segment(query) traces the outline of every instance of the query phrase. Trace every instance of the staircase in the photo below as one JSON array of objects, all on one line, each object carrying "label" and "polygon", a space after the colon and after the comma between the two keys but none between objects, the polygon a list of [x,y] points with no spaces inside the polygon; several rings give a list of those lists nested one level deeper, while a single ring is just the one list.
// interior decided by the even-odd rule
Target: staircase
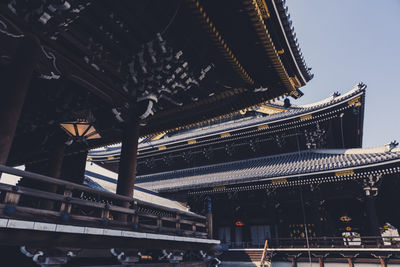
[{"label": "staircase", "polygon": [[224,261],[229,262],[251,262],[257,264],[257,266],[264,267],[270,267],[271,265],[271,258],[270,251],[268,251],[268,244],[266,240],[265,245],[263,250],[257,249],[234,250],[226,251],[220,256],[220,258],[224,263]]},{"label": "staircase", "polygon": [[248,262],[260,262],[262,257],[263,251],[261,250],[254,250],[248,249],[250,250],[242,251],[227,251],[223,253],[220,257],[222,261],[229,261]]}]

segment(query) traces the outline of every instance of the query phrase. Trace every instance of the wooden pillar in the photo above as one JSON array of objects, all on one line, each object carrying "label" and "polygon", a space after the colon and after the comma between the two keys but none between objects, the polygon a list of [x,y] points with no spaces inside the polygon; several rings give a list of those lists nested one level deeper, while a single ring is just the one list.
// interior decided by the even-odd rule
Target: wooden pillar
[{"label": "wooden pillar", "polygon": [[[59,144],[52,149],[50,150],[49,155],[48,170],[47,175],[53,178],[57,178],[57,179],[61,177],[61,173],[62,169],[64,156],[65,146],[64,144]],[[57,191],[57,186],[48,184],[46,187],[46,190],[53,193]]]},{"label": "wooden pillar", "polygon": [[60,174],[61,179],[69,181],[74,183],[81,184],[84,182],[85,169],[86,167],[87,151],[84,151],[64,157],[62,164],[62,170]]},{"label": "wooden pillar", "polygon": [[63,143],[56,146],[52,149],[51,149],[49,157],[49,170],[48,175],[51,177],[56,178],[60,178],[64,157],[65,148],[65,144]]},{"label": "wooden pillar", "polygon": [[375,201],[376,197],[374,196],[367,196],[366,199],[366,206],[368,219],[369,227],[368,235],[373,236],[380,236],[379,225],[376,209]]},{"label": "wooden pillar", "polygon": [[[368,224],[368,235],[378,237],[381,235],[379,228],[379,222],[377,214],[376,205],[375,201],[378,194],[378,190],[382,176],[383,175],[378,175],[374,176],[370,176],[368,179],[363,179],[363,189],[365,193],[365,201]],[[382,240],[377,239],[378,247]]]},{"label": "wooden pillar", "polygon": [[[139,118],[137,114],[136,107],[131,107],[128,120],[126,123],[122,140],[121,155],[120,159],[119,168],[117,187],[116,193],[120,195],[131,197],[133,196],[133,189],[135,181],[136,173],[137,157],[137,153],[139,133]],[[123,206],[128,207],[130,203],[124,203]]]},{"label": "wooden pillar", "polygon": [[213,239],[213,221],[212,208],[212,204],[211,197],[209,196],[207,196],[205,200],[206,200],[206,207],[207,213],[206,217],[207,219],[208,235],[209,239]]},{"label": "wooden pillar", "polygon": [[[49,154],[48,175],[49,176],[53,178],[60,178],[63,164],[65,146],[63,143],[56,146],[52,149],[51,150]],[[43,188],[43,190],[53,193],[57,193],[57,185],[51,184],[45,184]],[[44,201],[43,206],[44,209],[51,210],[54,208],[54,202],[50,201]]]},{"label": "wooden pillar", "polygon": [[0,95],[0,164],[5,165],[9,154],[15,133],[16,128],[18,123],[29,86],[36,61],[37,61],[39,48],[39,42],[36,37],[31,36],[27,36],[22,38],[16,50],[15,56],[13,60],[3,73],[0,74],[0,82],[1,86]]}]

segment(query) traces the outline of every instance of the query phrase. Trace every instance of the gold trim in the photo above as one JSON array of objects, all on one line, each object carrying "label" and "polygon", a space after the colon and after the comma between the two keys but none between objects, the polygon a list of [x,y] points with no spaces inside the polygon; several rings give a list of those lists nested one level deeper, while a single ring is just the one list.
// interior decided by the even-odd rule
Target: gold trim
[{"label": "gold trim", "polygon": [[160,146],[159,145],[158,150],[165,150],[166,148],[166,146]]},{"label": "gold trim", "polygon": [[225,132],[227,133],[223,133],[219,135],[224,138],[224,137],[228,137],[231,136],[229,132]]},{"label": "gold trim", "polygon": [[272,184],[276,184],[285,183],[287,182],[287,179],[286,178],[282,178],[280,179],[276,179],[271,181]]},{"label": "gold trim", "polygon": [[269,128],[269,125],[268,124],[264,124],[259,126],[258,125],[258,130],[267,129]]},{"label": "gold trim", "polygon": [[234,69],[246,83],[253,85],[254,81],[249,75],[240,63],[232,51],[228,46],[225,41],[221,36],[214,25],[202,6],[200,4],[198,0],[187,0],[189,3],[192,10],[196,13],[197,17],[200,21],[200,22],[211,37],[217,47],[222,53],[226,60],[232,65]]},{"label": "gold trim", "polygon": [[107,159],[110,160],[114,159],[114,156],[107,156]]},{"label": "gold trim", "polygon": [[335,176],[345,176],[352,175],[354,174],[354,170],[343,170],[345,171],[341,171],[335,172]]},{"label": "gold trim", "polygon": [[255,31],[259,38],[266,51],[266,52],[279,76],[282,81],[288,92],[290,92],[295,89],[289,80],[289,76],[277,52],[277,50],[274,44],[267,28],[263,20],[262,12],[259,7],[256,0],[244,0],[245,5],[247,5],[246,9],[250,18],[255,28]]},{"label": "gold trim", "polygon": [[290,91],[289,95],[294,97],[295,98],[300,98],[301,96],[301,94],[295,89],[291,91]]},{"label": "gold trim", "polygon": [[154,136],[150,138],[150,141],[152,141],[160,139],[166,135],[166,132],[161,132],[161,133],[153,135]]},{"label": "gold trim", "polygon": [[286,111],[286,109],[279,108],[271,106],[265,105],[261,105],[260,107],[256,109],[256,112],[267,114],[269,115],[278,113]]},{"label": "gold trim", "polygon": [[215,191],[219,191],[224,190],[227,188],[224,186],[217,186],[213,187],[214,192]]},{"label": "gold trim", "polygon": [[357,105],[358,102],[360,106],[361,104],[360,102],[361,96],[359,96],[355,98],[350,100],[347,102],[349,106],[356,105]]},{"label": "gold trim", "polygon": [[301,84],[297,76],[296,75],[293,77],[289,77],[289,79],[291,83],[293,86],[293,87],[297,88],[301,87]]},{"label": "gold trim", "polygon": [[279,50],[276,52],[280,55],[284,54],[284,49],[283,48]]},{"label": "gold trim", "polygon": [[301,121],[308,120],[312,118],[312,114],[307,114],[309,115],[304,115],[300,117],[300,119]]},{"label": "gold trim", "polygon": [[265,0],[257,0],[257,4],[261,11],[263,18],[266,19],[270,18],[270,14],[266,3]]},{"label": "gold trim", "polygon": [[194,144],[198,142],[194,139],[190,140],[188,140],[187,143],[190,144]]}]

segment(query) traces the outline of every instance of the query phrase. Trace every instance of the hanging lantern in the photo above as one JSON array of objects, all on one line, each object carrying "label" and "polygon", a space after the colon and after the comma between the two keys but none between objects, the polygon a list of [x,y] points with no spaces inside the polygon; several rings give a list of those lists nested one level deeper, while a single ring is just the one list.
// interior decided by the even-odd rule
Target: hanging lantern
[{"label": "hanging lantern", "polygon": [[348,217],[350,216],[345,215],[343,216],[342,216],[338,219],[340,219],[340,221],[344,222],[348,222],[352,220],[352,218]]},{"label": "hanging lantern", "polygon": [[69,136],[78,141],[83,141],[93,139],[101,138],[100,134],[97,131],[92,123],[84,119],[77,119],[79,120],[68,122],[64,122],[59,124],[65,132],[66,131]]},{"label": "hanging lantern", "polygon": [[235,226],[239,226],[240,227],[244,226],[244,222],[243,222],[239,220],[235,222]]}]

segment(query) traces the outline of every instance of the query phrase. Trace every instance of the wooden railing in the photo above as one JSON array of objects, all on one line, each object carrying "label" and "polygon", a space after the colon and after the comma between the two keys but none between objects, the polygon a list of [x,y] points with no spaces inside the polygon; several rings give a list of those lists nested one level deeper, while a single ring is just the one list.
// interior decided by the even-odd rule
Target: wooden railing
[{"label": "wooden railing", "polygon": [[[81,226],[87,226],[155,233],[203,238],[208,238],[206,217],[201,215],[179,209],[171,208],[112,193],[91,188],[63,180],[0,165],[0,173],[5,173],[26,179],[35,186],[25,187],[16,185],[14,186],[0,183],[0,217],[44,222],[59,223]],[[45,191],[50,187],[57,188],[56,192]],[[122,203],[130,203],[129,208],[123,207]]]},{"label": "wooden railing", "polygon": [[[371,236],[363,236],[359,238],[339,237],[311,237],[308,239],[310,248],[358,248],[356,247],[365,248],[377,248],[381,247],[390,248],[400,248],[400,236],[393,237]],[[307,240],[304,238],[273,238],[268,240],[269,248],[307,248]],[[244,242],[232,242],[228,244],[230,248],[263,248],[264,243]]]}]

